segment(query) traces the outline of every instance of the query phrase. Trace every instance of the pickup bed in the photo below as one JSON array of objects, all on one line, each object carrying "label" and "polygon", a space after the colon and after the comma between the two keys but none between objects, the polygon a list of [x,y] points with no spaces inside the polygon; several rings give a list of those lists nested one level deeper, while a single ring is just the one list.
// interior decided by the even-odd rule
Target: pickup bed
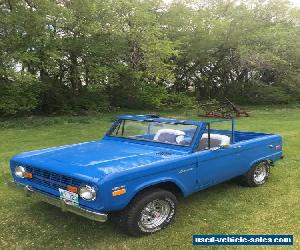
[{"label": "pickup bed", "polygon": [[117,217],[120,225],[128,234],[136,236],[153,233],[167,226],[175,216],[178,196],[186,197],[193,193],[233,178],[238,177],[242,184],[254,187],[261,186],[267,181],[271,168],[277,160],[282,159],[282,138],[278,135],[262,133],[235,131],[234,120],[195,121],[167,119],[152,115],[139,115],[135,116],[126,115],[118,117],[106,134],[101,140],[38,150],[22,153],[13,157],[10,162],[13,179],[11,186],[25,191],[29,197],[45,201],[61,208],[65,211],[69,211],[97,221],[103,222],[107,220],[108,215]]}]

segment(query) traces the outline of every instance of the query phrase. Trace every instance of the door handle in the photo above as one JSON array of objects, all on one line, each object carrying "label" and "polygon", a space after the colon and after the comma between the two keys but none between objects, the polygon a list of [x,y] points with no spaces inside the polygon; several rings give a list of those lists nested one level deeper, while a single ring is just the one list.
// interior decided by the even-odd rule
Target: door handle
[{"label": "door handle", "polygon": [[240,145],[235,146],[233,148],[235,149],[239,149],[243,147]]}]

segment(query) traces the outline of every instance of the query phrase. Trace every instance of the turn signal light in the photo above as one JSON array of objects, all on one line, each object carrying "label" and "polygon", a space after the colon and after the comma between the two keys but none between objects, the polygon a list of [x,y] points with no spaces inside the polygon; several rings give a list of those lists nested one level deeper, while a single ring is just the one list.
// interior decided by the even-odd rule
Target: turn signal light
[{"label": "turn signal light", "polygon": [[31,179],[32,179],[32,173],[25,172],[24,174],[24,178]]},{"label": "turn signal light", "polygon": [[67,189],[69,192],[77,193],[78,192],[78,188],[74,186],[69,185],[68,184]]},{"label": "turn signal light", "polygon": [[122,195],[126,193],[126,189],[124,188],[120,189],[119,189],[112,192],[112,196],[117,196]]}]

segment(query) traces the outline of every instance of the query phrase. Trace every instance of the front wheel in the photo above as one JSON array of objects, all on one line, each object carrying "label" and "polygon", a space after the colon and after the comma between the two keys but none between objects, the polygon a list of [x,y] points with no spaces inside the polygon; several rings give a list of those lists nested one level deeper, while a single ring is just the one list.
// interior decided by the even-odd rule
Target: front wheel
[{"label": "front wheel", "polygon": [[255,187],[263,185],[267,180],[269,176],[270,172],[270,165],[267,161],[263,161],[256,164],[245,174],[240,178],[242,183],[243,184],[247,186]]},{"label": "front wheel", "polygon": [[127,233],[133,236],[139,236],[153,233],[158,231],[166,227],[171,222],[174,217],[176,212],[177,200],[174,194],[168,191],[160,189],[152,189],[138,195],[129,206],[122,214],[120,219],[121,225],[126,232]]}]

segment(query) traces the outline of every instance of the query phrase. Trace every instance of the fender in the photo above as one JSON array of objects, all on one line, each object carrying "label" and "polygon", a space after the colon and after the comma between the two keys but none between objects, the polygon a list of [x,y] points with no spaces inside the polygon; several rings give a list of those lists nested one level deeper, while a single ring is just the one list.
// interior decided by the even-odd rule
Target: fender
[{"label": "fender", "polygon": [[140,182],[137,186],[136,183],[131,183],[127,186],[134,187],[134,188],[130,193],[129,197],[126,200],[122,205],[122,206],[126,207],[138,193],[145,189],[156,185],[165,183],[169,182],[175,184],[181,192],[185,198],[189,193],[184,186],[180,181],[170,177],[165,177],[163,178],[159,177],[161,178],[157,178],[146,181],[144,179],[140,181],[138,180]]},{"label": "fender", "polygon": [[280,152],[276,152],[272,154],[262,157],[258,159],[256,159],[249,164],[247,171],[251,169],[250,168],[260,162],[264,161],[268,161],[270,160],[274,162],[275,161],[279,159],[280,159],[281,155],[282,155],[282,151],[278,151]]}]

